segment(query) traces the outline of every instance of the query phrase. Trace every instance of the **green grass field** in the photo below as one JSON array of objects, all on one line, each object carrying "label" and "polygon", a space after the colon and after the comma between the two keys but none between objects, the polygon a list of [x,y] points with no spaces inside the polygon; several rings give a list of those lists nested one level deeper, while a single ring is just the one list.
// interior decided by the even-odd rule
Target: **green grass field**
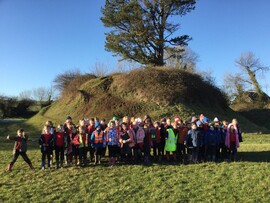
[{"label": "green grass field", "polygon": [[[112,167],[100,166],[91,166],[84,168],[80,168],[70,167],[57,170],[53,169],[44,171],[40,170],[40,164],[41,154],[38,148],[37,140],[38,130],[24,123],[0,123],[0,164],[1,168],[0,175],[0,202],[174,202],[266,202],[270,202],[270,135],[260,135],[246,134],[243,136],[244,140],[239,150],[238,159],[239,161],[231,163],[206,163],[185,165],[179,164],[152,164],[148,166],[138,165],[120,165]],[[31,139],[29,143],[29,149],[28,154],[36,169],[35,171],[30,171],[26,163],[25,164],[20,156],[11,173],[5,173],[6,164],[11,160],[12,156],[13,142],[4,139],[8,133],[13,134],[18,126],[23,126],[29,130]],[[102,161],[106,162],[106,158]]]}]

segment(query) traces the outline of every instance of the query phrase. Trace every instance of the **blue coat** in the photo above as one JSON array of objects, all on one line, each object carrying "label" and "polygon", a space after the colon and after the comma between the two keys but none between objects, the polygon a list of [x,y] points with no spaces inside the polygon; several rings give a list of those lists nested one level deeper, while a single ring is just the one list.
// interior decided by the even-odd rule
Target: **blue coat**
[{"label": "blue coat", "polygon": [[209,129],[206,133],[205,135],[205,139],[204,139],[206,147],[207,146],[217,146],[219,144],[220,140],[219,136],[217,132],[217,131]]}]

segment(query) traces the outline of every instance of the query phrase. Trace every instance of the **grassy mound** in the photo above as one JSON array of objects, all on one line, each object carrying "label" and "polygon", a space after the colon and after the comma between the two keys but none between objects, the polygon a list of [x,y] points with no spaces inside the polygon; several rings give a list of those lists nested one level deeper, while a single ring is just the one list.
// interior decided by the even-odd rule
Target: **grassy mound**
[{"label": "grassy mound", "polygon": [[40,126],[47,120],[51,120],[55,123],[62,123],[65,119],[66,115],[71,115],[75,122],[84,117],[92,117],[97,116],[101,118],[111,119],[114,116],[122,117],[126,115],[143,117],[144,115],[148,114],[155,119],[159,119],[162,117],[171,117],[178,114],[182,119],[189,119],[193,116],[197,116],[203,113],[211,119],[217,116],[221,119],[225,119],[230,120],[235,117],[239,119],[245,132],[255,132],[267,130],[259,127],[229,108],[226,100],[222,92],[216,87],[203,79],[200,75],[181,70],[164,67],[156,68],[138,69],[125,73],[118,73],[112,74],[106,77],[86,77],[80,80],[76,80],[68,86],[67,90],[63,91],[61,98],[50,106],[44,109],[37,115],[29,120],[28,123],[33,125]]}]

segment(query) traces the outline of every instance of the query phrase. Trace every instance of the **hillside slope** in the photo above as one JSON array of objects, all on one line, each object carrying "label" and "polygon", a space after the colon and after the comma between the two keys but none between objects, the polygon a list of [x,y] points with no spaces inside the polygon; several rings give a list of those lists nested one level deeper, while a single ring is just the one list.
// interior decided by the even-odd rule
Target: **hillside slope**
[{"label": "hillside slope", "polygon": [[144,117],[147,113],[155,119],[159,119],[163,117],[171,117],[178,114],[183,119],[189,119],[193,116],[199,115],[202,113],[211,119],[217,116],[221,119],[225,119],[230,120],[235,117],[239,119],[246,132],[255,132],[267,130],[267,129],[261,129],[239,114],[230,109],[221,91],[216,87],[205,81],[199,75],[180,70],[163,67],[159,68],[138,69],[125,73],[112,74],[106,77],[94,77],[85,82],[75,91],[63,94],[61,98],[50,106],[28,121],[28,123],[33,124],[40,125],[47,120],[51,120],[56,123],[62,123],[65,119],[66,115],[71,115],[75,122],[84,117],[97,117],[109,119],[113,116],[123,117],[124,115]]}]

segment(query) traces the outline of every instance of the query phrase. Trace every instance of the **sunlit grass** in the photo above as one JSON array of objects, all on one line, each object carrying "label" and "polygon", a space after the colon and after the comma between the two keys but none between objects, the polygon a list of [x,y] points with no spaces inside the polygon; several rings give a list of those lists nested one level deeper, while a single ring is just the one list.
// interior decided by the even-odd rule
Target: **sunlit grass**
[{"label": "sunlit grass", "polygon": [[[242,161],[229,163],[225,162],[221,163],[206,163],[186,165],[178,164],[157,164],[155,163],[149,166],[139,165],[118,165],[113,167],[99,166],[91,166],[84,168],[80,168],[70,167],[57,170],[53,169],[44,171],[40,170],[40,164],[41,154],[38,148],[36,141],[30,141],[30,149],[28,153],[36,169],[35,171],[30,171],[26,163],[23,162],[22,157],[18,159],[11,173],[7,173],[3,170],[12,157],[12,149],[13,143],[5,140],[1,135],[0,165],[2,169],[0,173],[1,180],[0,183],[0,202],[114,202],[213,202],[252,202],[256,201],[261,202],[270,202],[270,166],[269,162],[270,154],[270,143],[269,139],[270,135],[244,135],[246,142],[241,143],[238,158]],[[265,139],[264,143],[257,142]],[[106,162],[105,158],[102,163]]]}]

